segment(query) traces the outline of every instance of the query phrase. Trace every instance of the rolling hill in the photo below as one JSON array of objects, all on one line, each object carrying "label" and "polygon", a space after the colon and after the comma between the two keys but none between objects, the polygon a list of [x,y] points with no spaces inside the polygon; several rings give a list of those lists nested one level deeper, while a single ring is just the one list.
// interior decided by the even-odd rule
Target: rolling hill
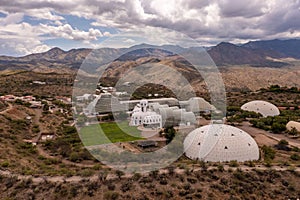
[{"label": "rolling hill", "polygon": [[[282,67],[288,65],[286,62],[280,61],[275,61],[269,58],[279,59],[289,57],[297,59],[300,59],[300,40],[293,39],[295,40],[281,40],[259,41],[254,41],[241,45],[237,45],[229,43],[223,42],[211,48],[207,51],[214,61],[219,66],[242,65],[248,65],[256,67]],[[0,56],[0,70],[40,70],[69,69],[78,69],[85,58],[93,50],[89,49],[74,49],[67,51],[62,50],[56,47],[46,52],[42,53],[33,54],[21,57]],[[116,60],[123,61],[130,61],[145,57],[155,56],[156,57],[164,57],[171,56],[174,54],[161,49],[158,49],[166,46],[159,47],[145,44],[134,46],[126,50],[122,49],[112,49],[108,48],[98,49],[103,56],[107,56],[111,55],[112,51],[119,51],[130,52],[124,55],[122,55]],[[181,47],[168,45],[168,49],[181,50]]]}]

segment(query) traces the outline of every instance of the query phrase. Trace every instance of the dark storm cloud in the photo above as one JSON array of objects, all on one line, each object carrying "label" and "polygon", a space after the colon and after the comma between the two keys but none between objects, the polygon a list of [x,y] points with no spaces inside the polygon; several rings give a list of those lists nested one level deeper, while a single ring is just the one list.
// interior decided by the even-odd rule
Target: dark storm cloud
[{"label": "dark storm cloud", "polygon": [[221,10],[221,16],[226,18],[227,17],[242,17],[249,18],[261,16],[264,14],[263,9],[267,7],[266,1],[254,0],[223,0],[218,2]]},{"label": "dark storm cloud", "polygon": [[8,12],[14,13],[15,12],[24,12],[25,10],[38,9],[46,8],[50,8],[53,10],[62,11],[66,9],[71,9],[72,6],[76,5],[76,2],[72,3],[63,1],[58,2],[40,1],[32,1],[30,0],[26,1],[14,0],[16,1],[6,0],[1,0],[1,4],[0,9],[2,9]]},{"label": "dark storm cloud", "polygon": [[258,26],[262,29],[266,29],[267,32],[268,30],[268,33],[273,34],[283,32],[288,32],[297,30],[298,32],[300,29],[300,1],[292,1],[295,3],[291,4],[285,4],[279,5],[271,12],[270,12],[263,17]]}]

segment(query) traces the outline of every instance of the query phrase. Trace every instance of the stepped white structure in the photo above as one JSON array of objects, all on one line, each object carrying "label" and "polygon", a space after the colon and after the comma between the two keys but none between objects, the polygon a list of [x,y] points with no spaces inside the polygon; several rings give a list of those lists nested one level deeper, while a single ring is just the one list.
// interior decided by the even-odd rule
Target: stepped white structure
[{"label": "stepped white structure", "polygon": [[242,110],[251,111],[258,113],[260,113],[263,117],[272,116],[276,116],[280,114],[280,112],[278,108],[273,104],[268,102],[259,100],[254,100],[256,101],[253,101],[246,103],[243,105],[241,107]]},{"label": "stepped white structure", "polygon": [[231,161],[235,160],[239,162],[254,160],[259,160],[259,149],[257,144],[253,138],[246,132],[235,127],[223,124],[210,124],[212,125],[207,125],[194,130],[185,138],[184,143],[184,149],[185,155],[191,159],[215,162],[222,162]]},{"label": "stepped white structure", "polygon": [[132,112],[130,121],[129,125],[133,126],[137,126],[142,125],[146,127],[154,128],[152,127],[161,128],[165,125],[192,125],[197,123],[195,114],[194,113],[190,111],[188,112],[184,109],[180,109],[179,107],[175,106],[169,107],[169,105],[164,104],[162,105],[156,102],[157,103],[150,103],[149,104],[147,100],[141,100],[139,104],[136,105]]},{"label": "stepped white structure", "polygon": [[158,114],[155,112],[148,110],[148,101],[146,100],[141,100],[139,104],[136,105],[131,116],[131,119],[129,125],[133,126],[137,126],[142,125],[145,127],[158,128],[162,128],[162,116]]}]

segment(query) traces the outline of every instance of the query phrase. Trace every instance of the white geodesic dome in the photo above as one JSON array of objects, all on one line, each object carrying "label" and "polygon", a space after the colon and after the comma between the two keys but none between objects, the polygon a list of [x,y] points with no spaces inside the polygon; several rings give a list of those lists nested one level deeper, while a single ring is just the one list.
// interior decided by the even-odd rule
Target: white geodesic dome
[{"label": "white geodesic dome", "polygon": [[210,124],[212,125],[207,125],[194,130],[185,138],[184,143],[184,149],[185,155],[191,159],[215,162],[222,162],[231,161],[235,160],[240,162],[254,160],[259,160],[259,149],[257,144],[253,138],[249,134],[242,130],[235,127],[223,124]]},{"label": "white geodesic dome", "polygon": [[294,127],[299,133],[300,131],[300,122],[293,121],[289,121],[286,126],[286,127],[290,132]]},{"label": "white geodesic dome", "polygon": [[273,104],[265,101],[255,100],[257,101],[253,101],[246,103],[243,105],[241,107],[242,110],[251,111],[258,113],[260,113],[263,117],[272,116],[276,116],[280,114],[280,112],[278,108]]}]

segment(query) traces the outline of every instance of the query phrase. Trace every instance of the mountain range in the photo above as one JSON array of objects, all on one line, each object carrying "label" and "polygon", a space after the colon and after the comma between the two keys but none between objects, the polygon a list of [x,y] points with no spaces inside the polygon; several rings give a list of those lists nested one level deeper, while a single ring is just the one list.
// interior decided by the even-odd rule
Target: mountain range
[{"label": "mountain range", "polygon": [[[287,58],[300,59],[300,40],[296,39],[289,40],[279,40],[257,41],[252,41],[245,44],[239,45],[223,42],[206,50],[217,66],[229,66],[236,65],[234,66],[247,65],[257,67],[283,67],[289,65],[289,63],[283,61],[282,58]],[[78,69],[85,58],[93,50],[89,49],[74,49],[67,51],[65,51],[56,47],[46,52],[42,53],[33,54],[21,57],[0,56],[0,70],[35,70],[37,71],[61,69]],[[158,47],[144,44],[138,46],[139,50],[134,50],[118,58],[118,61],[124,61],[135,60],[139,58],[152,56],[156,57],[169,56],[175,55],[173,53],[162,50],[157,50]],[[106,48],[100,50],[105,54],[110,54],[111,51],[118,51],[121,49],[114,49]],[[177,50],[182,47],[172,46],[172,48]]]}]

